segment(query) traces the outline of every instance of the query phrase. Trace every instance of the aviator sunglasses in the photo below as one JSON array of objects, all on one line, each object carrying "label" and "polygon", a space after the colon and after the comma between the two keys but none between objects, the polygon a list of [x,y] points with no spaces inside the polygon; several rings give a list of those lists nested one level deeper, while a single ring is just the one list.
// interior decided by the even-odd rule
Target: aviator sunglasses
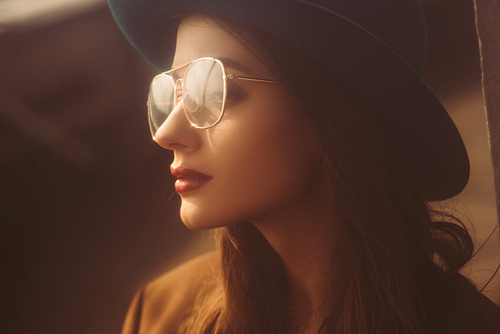
[{"label": "aviator sunglasses", "polygon": [[[227,94],[227,80],[235,79],[258,82],[275,84],[279,81],[231,75],[226,73],[225,68],[221,60],[211,58],[201,58],[162,73],[154,77],[152,81],[148,98],[148,115],[150,128],[153,138],[159,128],[173,111],[177,104],[182,101],[186,117],[193,127],[200,129],[206,129],[214,126],[220,121],[224,113]],[[175,78],[173,73],[187,66],[183,78]]]}]

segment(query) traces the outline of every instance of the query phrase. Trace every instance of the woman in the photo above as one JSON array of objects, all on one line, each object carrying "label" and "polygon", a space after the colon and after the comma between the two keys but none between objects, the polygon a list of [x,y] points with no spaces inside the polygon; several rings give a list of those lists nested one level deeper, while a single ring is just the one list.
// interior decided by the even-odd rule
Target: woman
[{"label": "woman", "polygon": [[472,256],[472,241],[465,227],[451,216],[431,211],[425,201],[442,200],[458,194],[467,182],[469,170],[468,159],[460,136],[442,106],[420,80],[425,56],[425,29],[418,1],[269,1],[135,1],[109,1],[115,17],[133,44],[158,68],[169,70],[153,79],[147,107],[154,141],[175,154],[170,170],[177,179],[175,187],[181,198],[181,219],[191,229],[217,229],[220,251],[195,259],[150,283],[137,294],[127,317],[123,333],[499,333],[500,309],[481,294],[458,271]]}]

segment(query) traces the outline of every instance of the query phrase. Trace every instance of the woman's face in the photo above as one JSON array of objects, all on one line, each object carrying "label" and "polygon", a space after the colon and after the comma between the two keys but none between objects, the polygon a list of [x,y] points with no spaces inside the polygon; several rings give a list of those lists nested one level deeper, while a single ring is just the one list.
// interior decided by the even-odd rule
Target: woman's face
[{"label": "woman's face", "polygon": [[[191,126],[184,113],[183,104],[179,103],[165,122],[158,130],[155,139],[161,146],[174,152],[173,174],[177,176],[176,188],[182,200],[181,218],[188,227],[194,229],[208,229],[245,221],[257,222],[287,214],[297,206],[307,202],[315,182],[325,182],[317,177],[322,169],[320,144],[310,125],[297,111],[293,103],[283,92],[279,84],[253,82],[240,80],[228,80],[228,96],[224,116],[218,124],[209,129],[198,129]],[[225,62],[226,72],[238,76],[274,79],[273,74],[248,50],[226,32],[204,20],[191,18],[183,20],[178,30],[176,50],[173,64],[174,68],[199,58],[208,57],[230,60]],[[205,175],[200,179],[200,173]]]}]

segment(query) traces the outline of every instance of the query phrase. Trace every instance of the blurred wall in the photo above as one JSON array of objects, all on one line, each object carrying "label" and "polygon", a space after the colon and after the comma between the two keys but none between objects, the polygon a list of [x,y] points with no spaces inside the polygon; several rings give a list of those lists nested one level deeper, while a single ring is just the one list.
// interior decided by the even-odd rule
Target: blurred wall
[{"label": "blurred wall", "polygon": [[132,48],[122,35],[104,4],[100,8],[53,23],[32,27],[17,27],[0,34],[0,188],[2,285],[0,333],[118,333],[130,300],[138,286],[174,263],[194,239],[192,234],[178,219],[176,197],[169,206],[165,203],[173,191],[169,172],[170,154],[152,142],[148,127],[145,102],[150,81],[155,72]]},{"label": "blurred wall", "polygon": [[481,73],[478,40],[475,25],[474,0],[423,0],[429,35],[429,49],[425,80],[444,105],[460,131],[469,155],[471,166],[471,173],[468,185],[460,195],[443,204],[449,211],[454,213],[469,225],[475,240],[476,254],[468,267],[463,270],[489,298],[500,304],[500,278],[498,274],[489,282],[500,263],[500,243],[498,229],[498,221],[495,203],[495,191],[493,177],[493,169],[489,145],[484,102],[481,86]]}]

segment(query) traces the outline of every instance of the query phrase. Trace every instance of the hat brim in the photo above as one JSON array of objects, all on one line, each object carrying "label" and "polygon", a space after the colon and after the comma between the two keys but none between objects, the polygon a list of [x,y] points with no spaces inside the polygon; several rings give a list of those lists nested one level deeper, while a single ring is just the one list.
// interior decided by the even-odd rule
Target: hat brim
[{"label": "hat brim", "polygon": [[457,128],[442,105],[422,80],[419,74],[393,50],[367,30],[339,13],[302,1],[262,1],[258,7],[252,1],[196,0],[170,1],[162,0],[108,0],[115,19],[131,42],[147,60],[160,70],[170,69],[175,49],[171,38],[172,24],[168,19],[171,15],[183,11],[207,12],[237,20],[258,28],[302,51],[341,78],[375,106],[380,120],[402,161],[421,187],[425,200],[432,201],[448,199],[460,193],[468,182],[470,166],[466,150]]}]

